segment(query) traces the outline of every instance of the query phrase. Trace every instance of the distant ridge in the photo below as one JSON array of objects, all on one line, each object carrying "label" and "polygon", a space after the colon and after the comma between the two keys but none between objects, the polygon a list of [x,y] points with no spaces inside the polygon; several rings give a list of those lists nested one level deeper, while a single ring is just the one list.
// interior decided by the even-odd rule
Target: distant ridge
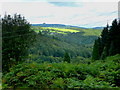
[{"label": "distant ridge", "polygon": [[49,27],[62,28],[81,28],[86,29],[88,28],[76,26],[69,25],[59,24],[30,24],[33,26],[38,26],[45,27]]},{"label": "distant ridge", "polygon": [[[38,26],[45,27],[49,27],[62,28],[76,28],[89,29],[85,27],[74,26],[70,25],[58,24],[47,24],[43,23],[45,24],[30,24],[33,26]],[[105,27],[92,27],[94,28],[90,28],[93,29],[103,29]]]},{"label": "distant ridge", "polygon": [[93,27],[95,28],[91,28],[94,29],[103,29],[105,27]]}]

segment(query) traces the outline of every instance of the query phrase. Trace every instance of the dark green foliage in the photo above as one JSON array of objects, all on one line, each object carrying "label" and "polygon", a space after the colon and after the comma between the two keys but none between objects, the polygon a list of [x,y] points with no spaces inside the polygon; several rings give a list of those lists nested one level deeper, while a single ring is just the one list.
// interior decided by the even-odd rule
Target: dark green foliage
[{"label": "dark green foliage", "polygon": [[[64,56],[64,52],[68,52],[71,57],[71,59],[76,57],[79,56],[84,57],[82,58],[87,58],[91,57],[93,44],[95,39],[97,39],[97,34],[98,36],[101,31],[101,30],[86,29],[82,29],[82,30],[79,28],[68,28],[71,30],[78,30],[81,32],[72,33],[74,32],[66,32],[66,34],[63,33],[65,32],[59,33],[58,33],[59,31],[57,29],[53,28],[45,28],[38,26],[32,26],[31,28],[35,31],[37,32],[41,31],[41,35],[40,36],[38,32],[38,35],[36,42],[30,50],[30,54],[35,55],[36,55],[40,58],[36,58],[36,60],[41,58],[41,57],[45,56],[47,57],[52,56],[56,58],[57,57],[62,57]],[[63,30],[65,29],[63,28],[59,28]],[[44,60],[46,58],[42,59],[44,58],[41,59]],[[93,32],[94,34],[91,34]],[[95,36],[95,32],[96,34]]]},{"label": "dark green foliage", "polygon": [[[112,22],[112,26],[108,27],[110,26],[106,25],[108,26],[104,28],[101,34],[101,35],[100,39],[97,39],[94,44],[93,53],[93,57],[92,55],[93,59],[97,60],[95,59],[103,59],[108,56],[111,56],[116,54],[120,54],[120,21],[116,21],[118,20],[116,19]],[[96,44],[96,41],[100,41],[100,43]],[[98,50],[100,53],[97,53]],[[101,48],[98,48],[99,47]]]},{"label": "dark green foliage", "polygon": [[96,39],[94,45],[93,50],[92,59],[97,60],[100,58],[100,37],[97,41]]},{"label": "dark green foliage", "polygon": [[[103,49],[103,51],[101,55],[101,59],[105,59],[103,58],[107,57],[108,53],[108,47],[105,46]],[[100,59],[100,58],[99,57],[99,59]]]},{"label": "dark green foliage", "polygon": [[25,58],[26,57],[28,53],[27,52],[30,45],[31,43],[32,45],[31,41],[32,43],[34,39],[35,32],[34,32],[30,29],[30,25],[26,20],[25,18],[20,15],[15,14],[13,17],[9,15],[5,15],[3,19],[2,20],[2,60],[3,72],[7,71],[5,72],[9,71],[9,68],[14,65],[17,64],[17,63],[22,61],[24,57]]},{"label": "dark green foliage", "polygon": [[3,76],[2,83],[2,87],[5,88],[16,88],[14,89],[21,88],[32,88],[36,89],[41,88],[68,88],[82,88],[86,89],[101,88],[101,89],[108,88],[120,88],[120,55],[116,55],[114,56],[108,57],[103,61],[104,60],[93,61],[95,62],[90,62],[90,64],[85,64],[81,63],[77,64],[69,63],[61,62],[63,63],[42,63],[40,64],[32,62],[33,63],[25,63],[19,64],[11,68],[9,72]]},{"label": "dark green foliage", "polygon": [[[90,44],[93,44],[95,39],[97,39],[98,36],[93,36],[95,35],[91,36],[93,35],[85,35],[87,36],[83,35],[86,33],[82,31],[81,32],[73,33],[69,33],[69,31],[67,35],[60,35],[62,34],[54,35],[54,36],[58,38],[58,39],[72,44],[72,43],[76,43],[75,44],[80,46],[81,45],[87,45],[85,46],[90,45],[93,46]],[[89,29],[88,31],[90,31]],[[86,31],[87,31],[87,30],[86,29]],[[96,29],[96,31],[97,31],[97,30]],[[98,30],[98,32],[99,32],[99,31]]]},{"label": "dark green foliage", "polygon": [[[36,38],[36,42],[31,47],[29,50],[29,54],[32,60],[37,61],[39,60],[51,62],[60,62],[63,61],[64,53],[67,52],[68,52],[71,57],[71,59],[76,57],[78,56],[82,56],[80,57],[86,58],[91,57],[91,54],[92,50],[91,46],[79,45],[72,43],[70,43],[60,40],[54,36],[54,39],[53,36],[48,35],[38,34]],[[57,60],[58,58],[58,61]]]},{"label": "dark green foliage", "polygon": [[70,57],[68,53],[66,52],[64,55],[64,62],[66,62],[70,63]]},{"label": "dark green foliage", "polygon": [[102,54],[104,47],[108,41],[108,31],[109,25],[107,23],[107,27],[105,27],[101,33],[101,50],[100,54]]}]

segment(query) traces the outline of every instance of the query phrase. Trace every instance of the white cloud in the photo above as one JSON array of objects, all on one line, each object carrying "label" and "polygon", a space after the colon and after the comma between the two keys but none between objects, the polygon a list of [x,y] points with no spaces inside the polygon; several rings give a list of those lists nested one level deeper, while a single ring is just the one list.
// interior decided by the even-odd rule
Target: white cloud
[{"label": "white cloud", "polygon": [[[117,17],[117,7],[118,9],[117,3],[105,2],[87,2],[83,3],[82,1],[82,6],[80,7],[64,7],[56,6],[47,2],[39,2],[30,3],[32,2],[20,3],[15,3],[11,2],[13,3],[2,3],[3,8],[2,6],[3,13],[4,15],[5,11],[9,14],[19,13],[26,17],[31,23],[55,23],[64,24],[77,25],[89,27],[97,25],[97,26],[101,26],[106,25],[107,21],[110,22],[111,22],[111,20]],[[77,3],[81,5],[81,2]],[[112,12],[116,11],[116,13],[112,13]],[[96,23],[97,22],[99,23]]]}]

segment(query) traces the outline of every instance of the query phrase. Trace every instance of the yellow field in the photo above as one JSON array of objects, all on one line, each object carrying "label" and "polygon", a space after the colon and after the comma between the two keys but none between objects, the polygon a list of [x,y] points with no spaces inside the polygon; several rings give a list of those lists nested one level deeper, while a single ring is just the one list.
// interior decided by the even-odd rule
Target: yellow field
[{"label": "yellow field", "polygon": [[67,29],[59,28],[47,27],[48,28],[44,27],[46,29],[53,29],[58,31],[67,32],[79,32],[81,31],[71,29]]}]

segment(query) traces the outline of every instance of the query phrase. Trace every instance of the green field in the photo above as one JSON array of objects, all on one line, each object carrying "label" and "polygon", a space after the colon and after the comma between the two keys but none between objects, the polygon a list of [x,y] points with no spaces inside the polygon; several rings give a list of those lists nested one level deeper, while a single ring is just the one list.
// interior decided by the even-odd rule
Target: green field
[{"label": "green field", "polygon": [[52,33],[53,32],[64,34],[67,34],[68,32],[71,33],[84,32],[84,34],[82,35],[87,36],[99,36],[102,30],[100,29],[93,29],[87,28],[89,29],[75,28],[66,29],[64,28],[59,28],[47,27],[33,26],[32,25],[32,29],[35,29],[33,30],[37,32],[42,31],[46,31],[50,30],[48,31]]},{"label": "green field", "polygon": [[80,31],[86,32],[82,35],[89,36],[100,36],[102,30],[101,29],[97,30],[99,29],[81,29]]}]

